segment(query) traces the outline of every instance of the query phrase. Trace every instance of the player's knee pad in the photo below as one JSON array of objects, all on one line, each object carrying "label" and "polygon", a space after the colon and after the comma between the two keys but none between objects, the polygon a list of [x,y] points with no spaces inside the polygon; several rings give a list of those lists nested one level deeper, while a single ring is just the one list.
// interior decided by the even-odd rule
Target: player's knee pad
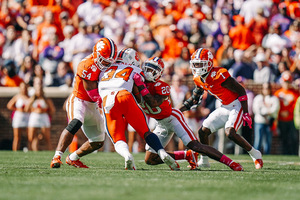
[{"label": "player's knee pad", "polygon": [[82,122],[77,119],[73,119],[68,125],[66,128],[66,130],[68,130],[71,134],[75,135],[77,131],[81,128],[82,124]]}]

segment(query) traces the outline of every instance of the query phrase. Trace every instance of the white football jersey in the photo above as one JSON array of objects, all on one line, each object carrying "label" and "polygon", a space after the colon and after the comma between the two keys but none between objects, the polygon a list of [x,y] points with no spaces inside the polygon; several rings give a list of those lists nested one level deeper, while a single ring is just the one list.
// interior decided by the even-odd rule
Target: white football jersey
[{"label": "white football jersey", "polygon": [[141,73],[142,71],[143,70],[133,65],[126,64],[122,63],[115,63],[110,67],[103,73],[98,85],[99,91],[100,94],[102,98],[112,91],[116,91],[127,90],[128,92],[132,92],[132,90],[134,82],[133,77],[135,73]]}]

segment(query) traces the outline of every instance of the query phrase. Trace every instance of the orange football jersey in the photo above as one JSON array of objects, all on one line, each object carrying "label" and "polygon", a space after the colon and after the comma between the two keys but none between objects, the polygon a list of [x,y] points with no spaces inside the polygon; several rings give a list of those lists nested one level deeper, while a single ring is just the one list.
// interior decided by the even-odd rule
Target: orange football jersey
[{"label": "orange football jersey", "polygon": [[222,104],[227,105],[229,104],[238,98],[238,94],[226,88],[221,86],[221,85],[230,75],[226,69],[225,68],[217,67],[213,67],[211,71],[209,73],[204,83],[200,76],[194,77],[194,80],[195,84],[205,90],[212,95],[222,102]]},{"label": "orange football jersey", "polygon": [[77,68],[77,73],[75,77],[75,81],[74,86],[73,93],[77,98],[91,102],[93,102],[91,98],[89,96],[84,88],[83,83],[83,79],[91,81],[99,81],[99,76],[101,72],[101,71],[96,65],[94,62],[94,59],[91,53],[90,55],[84,58],[79,64]]},{"label": "orange football jersey", "polygon": [[164,96],[166,97],[164,101],[160,106],[153,108],[152,108],[145,102],[142,103],[141,106],[146,114],[150,117],[157,119],[163,119],[170,116],[172,111],[172,108],[170,99],[169,94],[170,96],[170,86],[166,83],[162,81],[158,80],[160,81],[154,82],[146,83],[147,89],[149,90],[150,94],[154,96],[157,95]]}]

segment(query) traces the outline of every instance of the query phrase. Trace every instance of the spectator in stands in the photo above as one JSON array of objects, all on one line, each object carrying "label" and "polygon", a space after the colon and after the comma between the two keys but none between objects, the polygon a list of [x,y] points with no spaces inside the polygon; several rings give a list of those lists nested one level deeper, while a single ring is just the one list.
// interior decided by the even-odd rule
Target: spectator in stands
[{"label": "spectator in stands", "polygon": [[64,49],[64,52],[63,61],[70,63],[72,62],[73,52],[72,46],[72,42],[71,39],[73,35],[75,30],[73,26],[72,25],[68,25],[64,27],[63,31],[64,37],[65,37],[63,41],[59,42],[59,46]]},{"label": "spectator in stands", "polygon": [[8,102],[7,107],[10,110],[15,111],[12,113],[12,117],[13,137],[13,141],[12,150],[15,151],[20,150],[20,145],[22,136],[25,132],[27,138],[27,129],[28,125],[29,113],[25,112],[25,107],[28,102],[29,98],[28,93],[28,86],[26,83],[22,82],[20,85],[19,89],[19,93],[13,96],[13,98]]},{"label": "spectator in stands", "polygon": [[286,47],[288,46],[288,41],[281,35],[282,33],[279,23],[274,23],[273,25],[269,27],[269,29],[268,34],[265,35],[262,42],[262,47],[266,48],[270,48],[271,50],[274,54],[279,53]]},{"label": "spectator in stands", "polygon": [[293,114],[295,106],[297,99],[299,96],[299,92],[293,89],[291,84],[292,82],[292,77],[290,71],[286,71],[282,73],[281,84],[282,88],[278,90],[273,94],[278,97],[280,101],[280,108],[278,118],[278,128],[279,134],[281,138],[282,148],[282,154],[289,155],[297,155],[298,153],[298,148],[299,142],[296,130],[294,124],[294,116]]},{"label": "spectator in stands", "polygon": [[191,73],[189,60],[191,55],[189,49],[187,47],[183,47],[181,50],[181,53],[179,58],[175,59],[174,66],[175,73],[181,75],[186,76]]},{"label": "spectator in stands", "polygon": [[90,54],[94,44],[93,43],[92,39],[90,37],[87,33],[87,26],[85,22],[83,21],[82,21],[79,23],[78,34],[74,35],[71,40],[71,44],[70,49],[73,49],[73,56],[72,61],[73,71],[75,75],[76,73],[77,66],[81,60]]},{"label": "spectator in stands", "polygon": [[245,50],[251,46],[253,43],[254,45],[254,40],[250,29],[245,25],[244,19],[245,18],[240,15],[236,15],[232,17],[235,23],[235,27],[231,28],[228,34],[232,41],[232,46],[237,49]]},{"label": "spectator in stands", "polygon": [[257,70],[256,68],[253,75],[253,79],[255,83],[259,83],[274,82],[275,80],[275,76],[272,71],[270,67],[267,62],[265,54],[263,52],[259,52],[253,59],[257,66]]},{"label": "spectator in stands", "polygon": [[277,75],[275,81],[276,83],[280,84],[281,79],[282,77],[282,73],[286,71],[289,71],[289,68],[286,62],[282,61],[280,61],[278,65],[277,71],[278,71],[276,75]]},{"label": "spectator in stands", "polygon": [[64,49],[58,46],[58,39],[56,35],[54,34],[49,36],[49,44],[45,47],[40,56],[40,63],[42,67],[46,73],[49,72],[52,74],[55,74],[58,63],[61,61],[64,55]]},{"label": "spectator in stands", "polygon": [[207,46],[212,47],[216,50],[223,44],[223,38],[224,36],[229,34],[229,31],[231,28],[229,16],[228,14],[223,14],[221,20],[220,20],[218,29],[214,32],[211,35],[207,36],[206,43]]},{"label": "spectator in stands", "polygon": [[60,61],[58,64],[57,69],[57,73],[55,74],[53,78],[53,82],[52,86],[57,86],[67,88],[72,87],[73,76],[73,72],[70,69],[67,63],[63,61]]},{"label": "spectator in stands", "polygon": [[20,4],[20,8],[16,18],[16,30],[19,31],[27,30],[31,30],[32,26],[30,24],[31,16],[30,12],[27,12],[26,7],[26,5],[24,1],[21,3]]},{"label": "spectator in stands", "polygon": [[248,1],[244,1],[241,7],[240,12],[239,14],[244,17],[245,21],[245,23],[249,23],[251,19],[255,17],[257,15],[257,11],[258,9],[262,9],[264,14],[264,16],[269,17],[270,12],[269,10],[271,5],[268,1],[254,0],[246,0]]},{"label": "spectator in stands", "polygon": [[[34,86],[35,94],[31,96],[28,103],[25,108],[25,111],[30,112],[30,115],[28,123],[28,146],[29,150],[38,151],[38,140],[44,137],[46,141],[48,150],[52,150],[51,139],[50,129],[51,125],[50,118],[55,112],[55,108],[53,103],[51,99],[45,97],[43,89],[43,86],[42,79],[41,79],[37,77],[34,80]],[[39,135],[37,131],[39,129],[41,129],[42,135]]]},{"label": "spectator in stands", "polygon": [[254,69],[249,65],[245,62],[243,61],[244,53],[242,50],[238,49],[234,51],[234,56],[235,62],[231,67],[229,70],[229,74],[230,73],[232,77],[236,78],[240,76],[241,77],[245,79],[253,79],[253,77]]},{"label": "spectator in stands", "polygon": [[6,32],[5,37],[6,35],[5,43],[3,47],[2,59],[3,58],[5,60],[14,60],[15,56],[16,56],[15,51],[15,45],[17,38],[16,31],[14,26],[11,25],[6,28]]},{"label": "spectator in stands", "polygon": [[200,24],[201,30],[203,32],[204,36],[206,36],[210,35],[215,32],[218,28],[219,27],[218,23],[214,20],[213,14],[213,10],[209,9],[205,14],[205,19],[202,20]]},{"label": "spectator in stands", "polygon": [[268,29],[268,20],[264,15],[264,13],[263,8],[258,8],[257,13],[257,15],[252,18],[247,25],[247,26],[252,33],[252,35],[254,39],[254,41],[257,46],[261,46],[261,43],[263,38],[266,33],[267,35]]},{"label": "spectator in stands", "polygon": [[4,63],[2,71],[3,74],[1,78],[1,82],[0,84],[6,87],[18,87],[23,80],[18,76],[16,72],[16,68],[14,62],[11,60],[5,60]]},{"label": "spectator in stands", "polygon": [[173,60],[179,57],[180,57],[181,51],[181,50],[183,47],[187,47],[187,41],[183,39],[182,31],[178,30],[176,26],[174,24],[169,27],[171,32],[170,32],[169,36],[165,39],[164,44],[164,49],[162,52],[162,58],[167,61],[169,60]]},{"label": "spectator in stands", "polygon": [[52,12],[49,10],[47,10],[44,14],[44,20],[42,23],[37,26],[36,40],[34,41],[35,47],[34,45],[33,58],[38,61],[38,57],[39,55],[49,43],[49,41],[52,36],[52,35],[56,35],[58,37],[58,41],[62,40],[63,36],[62,34],[61,27],[57,25],[54,21],[54,17]]},{"label": "spectator in stands", "polygon": [[172,78],[170,94],[173,103],[173,107],[176,108],[177,108],[182,105],[184,99],[186,94],[189,90],[189,88],[185,85],[183,83],[183,77],[178,74],[174,74]]},{"label": "spectator in stands", "polygon": [[29,84],[32,79],[33,79],[34,69],[35,64],[36,64],[32,57],[29,55],[28,55],[24,57],[23,62],[18,73],[19,77],[23,79],[25,83]]},{"label": "spectator in stands", "polygon": [[278,7],[279,9],[279,13],[278,13],[272,17],[270,21],[270,25],[273,26],[273,25],[278,23],[280,25],[281,29],[282,32],[286,32],[284,31],[288,30],[290,23],[291,25],[292,20],[287,14],[287,9],[285,5],[284,4],[280,4]]},{"label": "spectator in stands", "polygon": [[[125,27],[125,22],[126,18],[124,13],[120,14],[121,11],[119,9],[118,11],[116,7],[106,7],[102,13],[101,22],[103,26],[103,36],[111,38],[113,41],[117,40],[118,35],[122,35],[123,34],[123,30]],[[123,14],[123,18],[120,17],[120,15],[122,16]],[[117,15],[119,12],[119,16]]]},{"label": "spectator in stands", "polygon": [[87,26],[92,25],[94,25],[100,22],[101,16],[102,10],[103,12],[103,7],[99,3],[95,3],[95,0],[87,0],[87,1],[79,5],[76,12],[74,16],[75,22],[74,20],[74,25],[75,27],[79,27],[79,22],[81,22],[83,20]]},{"label": "spectator in stands", "polygon": [[272,134],[271,127],[272,127],[274,122],[277,118],[280,107],[279,99],[275,96],[272,95],[271,87],[271,83],[263,83],[262,88],[262,94],[258,94],[254,99],[253,103],[254,121],[255,122],[254,129],[254,148],[261,150],[262,146],[264,154],[270,154],[271,150],[272,141],[272,137],[273,133]]},{"label": "spectator in stands", "polygon": [[153,34],[152,30],[148,29],[144,32],[142,39],[143,37],[144,41],[139,45],[139,49],[138,50],[140,54],[141,60],[146,60],[151,57],[159,57],[161,56],[161,52],[160,47],[158,43],[153,36]]},{"label": "spectator in stands", "polygon": [[19,68],[23,62],[24,59],[26,55],[32,55],[32,54],[34,47],[31,39],[31,33],[27,30],[26,29],[22,31],[21,37],[16,40],[14,48],[15,55],[14,60],[15,62],[17,67]]},{"label": "spectator in stands", "polygon": [[231,66],[235,63],[234,54],[234,49],[232,46],[231,40],[229,36],[228,35],[224,35],[223,39],[223,43],[217,51],[216,54],[216,58],[218,65],[227,69],[227,70],[231,68]]}]

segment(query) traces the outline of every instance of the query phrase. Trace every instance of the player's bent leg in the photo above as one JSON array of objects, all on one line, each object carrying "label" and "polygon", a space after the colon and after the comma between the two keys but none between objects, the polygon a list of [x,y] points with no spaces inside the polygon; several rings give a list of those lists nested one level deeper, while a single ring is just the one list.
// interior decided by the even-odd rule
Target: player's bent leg
[{"label": "player's bent leg", "polygon": [[[211,133],[210,129],[207,128],[202,126],[198,131],[199,137],[202,144],[204,144],[208,145],[209,142],[208,137]],[[204,154],[200,155],[200,158],[197,164],[198,167],[203,168],[210,168],[209,160],[208,156],[203,153]]]},{"label": "player's bent leg", "polygon": [[149,131],[144,134],[144,136],[145,140],[149,146],[157,152],[162,161],[168,165],[171,169],[172,170],[180,170],[180,166],[179,165],[164,149],[158,137],[153,133]]},{"label": "player's bent leg", "polygon": [[116,152],[122,156],[125,160],[125,169],[128,170],[136,170],[136,165],[135,167],[134,159],[129,150],[128,144],[122,140],[118,140],[114,145]]},{"label": "player's bent leg", "polygon": [[66,163],[69,165],[73,166],[77,168],[88,168],[87,166],[83,164],[80,160],[81,157],[93,152],[93,151],[97,150],[103,146],[104,142],[105,141],[97,142],[92,142],[86,141],[80,148],[71,154],[66,158]]},{"label": "player's bent leg", "polygon": [[82,126],[82,122],[79,120],[75,118],[76,119],[73,119],[63,131],[60,136],[60,138],[58,144],[56,148],[55,154],[50,164],[50,167],[53,168],[58,168],[61,166],[62,162],[61,163],[61,158],[63,154],[72,141],[74,136],[80,128]]},{"label": "player's bent leg", "polygon": [[255,165],[256,170],[257,169],[261,169],[263,166],[263,164],[262,155],[260,151],[253,148],[243,137],[236,133],[235,129],[231,127],[230,128],[226,128],[225,133],[228,137],[229,139],[233,141],[247,151],[252,159]]},{"label": "player's bent leg", "polygon": [[235,163],[231,159],[224,155],[220,152],[214,148],[210,146],[203,144],[196,140],[192,141],[187,145],[190,149],[191,149],[199,153],[202,153],[215,160],[224,164],[228,166],[232,169],[236,171],[242,171],[243,169],[236,166],[241,166],[237,163],[238,164],[232,164]]}]

